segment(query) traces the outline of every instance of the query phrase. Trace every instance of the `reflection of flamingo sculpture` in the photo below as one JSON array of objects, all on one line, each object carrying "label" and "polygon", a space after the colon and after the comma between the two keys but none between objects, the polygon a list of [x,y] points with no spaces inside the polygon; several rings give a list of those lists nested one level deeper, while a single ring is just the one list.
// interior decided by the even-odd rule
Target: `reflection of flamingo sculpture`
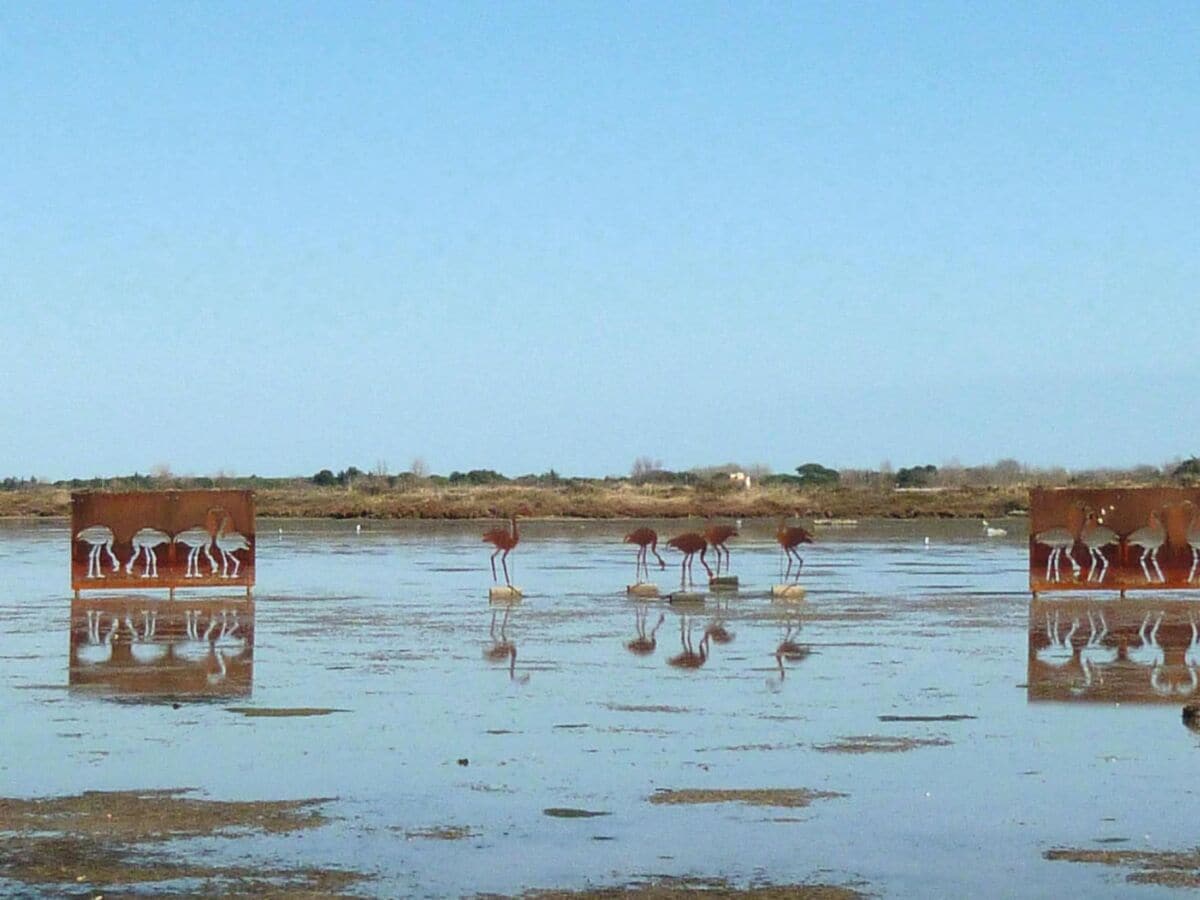
[{"label": "reflection of flamingo sculpture", "polygon": [[134,566],[140,556],[145,555],[145,566],[142,578],[158,578],[156,548],[162,545],[169,544],[171,540],[171,535],[157,529],[147,527],[141,529],[134,534],[131,540],[133,554],[126,565],[126,573],[131,574]]},{"label": "reflection of flamingo sculpture", "polygon": [[1046,631],[1048,642],[1048,646],[1037,651],[1036,655],[1039,660],[1051,666],[1060,667],[1071,661],[1075,654],[1072,639],[1080,624],[1077,618],[1073,620],[1069,629],[1064,636],[1060,633],[1059,612],[1055,609],[1052,624],[1050,612],[1046,612]]},{"label": "reflection of flamingo sculpture", "polygon": [[1119,544],[1119,535],[1112,529],[1103,525],[1096,512],[1093,510],[1089,512],[1079,538],[1089,552],[1089,572],[1086,580],[1103,584],[1109,563],[1103,552],[1103,548]]},{"label": "reflection of flamingo sculpture", "polygon": [[797,549],[801,543],[814,543],[813,535],[806,529],[798,526],[789,527],[786,523],[786,516],[779,520],[775,538],[787,557],[787,568],[784,578],[785,582],[790,575],[793,559],[797,562],[795,579],[798,581],[803,561]]},{"label": "reflection of flamingo sculpture", "polygon": [[517,657],[517,649],[514,643],[508,640],[506,631],[512,607],[506,606],[501,624],[499,638],[496,633],[496,610],[493,610],[489,632],[493,642],[491,647],[485,649],[483,653],[485,659],[491,662],[502,662],[507,658],[509,662],[508,668],[510,680],[522,684],[528,683],[530,676],[527,672],[518,678],[515,674],[515,665]]},{"label": "reflection of flamingo sculpture", "polygon": [[511,529],[507,530],[501,527],[487,530],[482,534],[482,540],[493,545],[496,549],[492,554],[490,559],[494,582],[498,580],[495,564],[496,556],[501,554],[501,561],[506,583],[510,588],[512,585],[506,563],[507,556],[520,540],[520,535],[517,522],[517,515],[510,516]]},{"label": "reflection of flamingo sculpture", "polygon": [[147,610],[142,610],[143,629],[140,633],[132,619],[131,614],[127,613],[125,619],[125,626],[129,630],[132,641],[130,648],[131,654],[136,661],[143,664],[152,663],[162,658],[167,653],[167,645],[154,642],[156,627],[157,614]]},{"label": "reflection of flamingo sculpture", "polygon": [[670,658],[666,661],[672,667],[684,669],[698,669],[704,665],[708,657],[708,646],[709,636],[706,631],[699,645],[699,651],[693,649],[691,638],[691,620],[684,615],[681,619],[681,636],[682,652],[678,655]]},{"label": "reflection of flamingo sculpture", "polygon": [[76,539],[89,545],[87,578],[105,578],[101,570],[100,557],[102,551],[107,551],[112,564],[112,572],[118,571],[119,563],[113,551],[114,536],[112,531],[109,527],[102,525],[92,525],[83,529],[76,535]]},{"label": "reflection of flamingo sculpture", "polygon": [[635,581],[641,584],[641,572],[645,570],[647,581],[649,578],[649,573],[647,561],[647,555],[648,551],[654,554],[660,565],[660,569],[665,569],[666,565],[656,548],[658,536],[656,531],[647,527],[641,527],[631,532],[624,537],[623,542],[635,544],[639,547],[636,555],[635,568]]},{"label": "reflection of flamingo sculpture", "polygon": [[[1167,655],[1168,651],[1164,648],[1162,658],[1153,666],[1151,674],[1151,687],[1159,696],[1173,696],[1188,697],[1195,693],[1200,684],[1200,636],[1194,616],[1189,615],[1191,630],[1191,641],[1181,654],[1182,659],[1168,660]],[[1186,681],[1177,680],[1173,675],[1181,663],[1187,677]]]},{"label": "reflection of flamingo sculpture", "polygon": [[705,556],[708,545],[704,537],[696,532],[686,532],[668,540],[667,545],[681,551],[684,555],[681,561],[681,588],[695,583],[692,574],[692,566],[695,555],[699,552],[701,563],[709,577],[713,577],[713,572],[705,560]]},{"label": "reflection of flamingo sculpture", "polygon": [[656,633],[665,620],[665,614],[661,614],[656,624],[647,635],[646,631],[646,620],[648,613],[648,608],[640,604],[636,611],[636,622],[637,636],[625,644],[626,648],[632,653],[639,656],[646,656],[652,654],[655,650],[657,645],[656,638]]},{"label": "reflection of flamingo sculpture", "polygon": [[1086,644],[1079,650],[1080,660],[1086,685],[1091,686],[1093,679],[1101,681],[1100,668],[1115,662],[1118,656],[1118,649],[1104,645],[1104,641],[1108,634],[1107,622],[1102,611],[1098,612],[1099,631],[1096,626],[1096,618],[1089,609],[1087,614],[1090,630]]},{"label": "reflection of flamingo sculpture", "polygon": [[780,684],[784,680],[785,676],[784,660],[794,663],[802,661],[811,653],[810,648],[796,642],[792,637],[798,633],[802,623],[798,622],[793,623],[789,622],[786,627],[786,631],[774,654],[780,674]]},{"label": "reflection of flamingo sculpture", "polygon": [[1165,614],[1159,612],[1151,628],[1150,622],[1154,614],[1147,611],[1138,632],[1140,642],[1140,646],[1128,648],[1127,657],[1133,662],[1139,665],[1151,668],[1161,665],[1164,657],[1163,651],[1157,640],[1157,635]]},{"label": "reflection of flamingo sculpture", "polygon": [[[240,566],[240,562],[234,553],[250,550],[250,542],[245,536],[233,530],[233,521],[230,515],[226,514],[214,539],[217,548],[222,557],[221,578],[237,578]],[[231,563],[233,571],[228,571]]]},{"label": "reflection of flamingo sculpture", "polygon": [[202,551],[210,564],[211,574],[217,574],[217,565],[210,548],[213,544],[223,510],[211,508],[206,515],[204,525],[189,528],[175,535],[173,539],[174,543],[189,547],[184,578],[197,578],[202,577],[198,570],[199,555]]},{"label": "reflection of flamingo sculpture", "polygon": [[1165,582],[1165,578],[1157,559],[1157,554],[1166,541],[1167,536],[1166,529],[1162,526],[1157,509],[1149,513],[1148,525],[1134,531],[1126,537],[1126,544],[1139,547],[1143,550],[1139,560],[1147,581],[1151,583],[1155,580],[1146,564],[1148,559],[1153,565],[1160,582]]},{"label": "reflection of flamingo sculpture", "polygon": [[110,627],[102,637],[100,631],[102,612],[90,609],[87,613],[88,629],[88,644],[76,649],[76,657],[78,661],[92,665],[99,664],[110,658],[119,625],[116,615],[112,617]]},{"label": "reflection of flamingo sculpture", "polygon": [[730,538],[739,535],[737,529],[730,525],[709,523],[704,530],[704,537],[716,553],[716,574],[720,575],[722,564],[722,550],[725,556],[725,571],[729,572],[729,550],[725,542]]}]

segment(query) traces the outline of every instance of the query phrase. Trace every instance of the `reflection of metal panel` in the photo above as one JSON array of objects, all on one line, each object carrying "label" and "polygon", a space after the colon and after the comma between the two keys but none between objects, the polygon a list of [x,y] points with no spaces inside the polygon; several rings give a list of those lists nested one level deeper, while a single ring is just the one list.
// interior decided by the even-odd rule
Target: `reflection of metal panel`
[{"label": "reflection of metal panel", "polygon": [[1200,488],[1121,488],[1117,489],[1036,489],[1030,492],[1030,589],[1034,592],[1058,590],[1106,590],[1200,588]]},{"label": "reflection of metal panel", "polygon": [[1049,601],[1033,600],[1029,608],[1029,644],[1027,690],[1028,701],[1150,703],[1180,703],[1200,696],[1200,602],[1174,599],[1150,603],[1145,600],[1110,600],[1058,599]]},{"label": "reflection of metal panel", "polygon": [[150,491],[126,493],[77,493],[72,495],[71,577],[73,590],[104,589],[253,586],[255,575],[255,509],[252,491]]},{"label": "reflection of metal panel", "polygon": [[249,696],[252,685],[254,632],[254,602],[243,597],[191,599],[186,604],[151,602],[135,597],[103,598],[73,600],[71,608],[69,682],[72,688],[91,690],[106,696],[208,697],[217,696]]}]

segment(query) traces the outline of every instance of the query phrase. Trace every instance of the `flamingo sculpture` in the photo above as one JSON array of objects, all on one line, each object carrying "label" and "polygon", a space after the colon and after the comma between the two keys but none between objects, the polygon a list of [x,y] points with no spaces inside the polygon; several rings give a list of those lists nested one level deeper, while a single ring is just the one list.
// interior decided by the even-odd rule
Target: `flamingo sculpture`
[{"label": "flamingo sculpture", "polygon": [[89,545],[87,577],[101,579],[105,577],[101,570],[100,556],[102,551],[106,551],[111,561],[113,573],[119,570],[119,563],[113,551],[114,536],[112,531],[109,527],[102,525],[93,525],[84,528],[76,535],[76,539]]},{"label": "flamingo sculpture", "polygon": [[660,570],[665,569],[666,564],[656,550],[658,537],[656,530],[646,527],[641,527],[624,536],[623,543],[629,543],[638,545],[635,564],[635,582],[641,584],[641,572],[645,570],[647,581],[649,578],[649,573],[647,561],[647,553],[652,551],[660,565]]},{"label": "flamingo sculpture", "polygon": [[704,537],[716,552],[716,574],[720,576],[722,565],[722,550],[725,555],[725,571],[729,572],[729,550],[725,542],[730,538],[738,535],[738,530],[732,525],[708,523],[704,531]]},{"label": "flamingo sculpture", "polygon": [[1147,581],[1151,582],[1155,581],[1147,565],[1147,559],[1152,563],[1160,582],[1166,581],[1157,559],[1157,555],[1162,546],[1166,543],[1167,535],[1166,529],[1162,526],[1159,515],[1157,510],[1152,510],[1149,515],[1147,525],[1135,530],[1125,538],[1126,545],[1138,546],[1143,550],[1139,560]]},{"label": "flamingo sculpture", "polygon": [[625,644],[626,648],[632,653],[639,656],[645,656],[653,654],[657,646],[656,633],[665,620],[665,614],[661,613],[656,624],[647,635],[646,628],[648,609],[645,605],[639,605],[635,613],[636,619],[637,636]]},{"label": "flamingo sculpture", "polygon": [[496,549],[492,554],[490,559],[494,582],[498,580],[495,564],[496,556],[501,555],[501,562],[505,577],[505,582],[508,587],[512,587],[511,579],[507,568],[506,559],[511,550],[516,547],[520,540],[520,535],[517,522],[518,517],[514,514],[510,519],[511,528],[507,530],[502,527],[490,529],[483,533],[482,540],[493,545]]},{"label": "flamingo sculpture", "polygon": [[787,527],[787,518],[781,516],[776,533],[776,539],[787,557],[787,568],[784,578],[785,582],[790,575],[793,559],[797,561],[795,580],[798,581],[803,561],[797,549],[801,543],[814,543],[813,535],[805,528],[798,526]]},{"label": "flamingo sculpture", "polygon": [[141,556],[145,555],[145,566],[141,578],[158,578],[156,547],[171,543],[171,536],[160,530],[148,527],[141,529],[134,534],[131,540],[133,554],[127,563],[125,570],[127,574],[131,574],[135,564]]},{"label": "flamingo sculpture", "polygon": [[699,552],[701,563],[710,579],[714,574],[705,559],[708,544],[704,537],[697,532],[686,532],[668,540],[667,545],[681,551],[684,555],[681,561],[681,587],[685,588],[690,584],[695,584],[692,575],[692,566],[695,555]]},{"label": "flamingo sculpture", "polygon": [[221,517],[225,512],[217,507],[208,511],[203,525],[189,528],[175,535],[172,541],[176,544],[180,544],[189,548],[184,578],[197,578],[202,577],[198,569],[199,556],[202,551],[210,564],[210,574],[216,575],[217,565],[211,551]]},{"label": "flamingo sculpture", "polygon": [[234,554],[238,552],[249,550],[251,545],[248,539],[243,535],[233,530],[233,521],[230,515],[226,514],[216,535],[214,541],[217,548],[222,557],[221,578],[237,578],[240,567],[240,562]]},{"label": "flamingo sculpture", "polygon": [[1110,564],[1103,552],[1103,548],[1119,544],[1119,535],[1112,529],[1100,523],[1103,522],[1094,510],[1090,510],[1079,538],[1089,552],[1090,564],[1087,581],[1095,581],[1102,584]]}]

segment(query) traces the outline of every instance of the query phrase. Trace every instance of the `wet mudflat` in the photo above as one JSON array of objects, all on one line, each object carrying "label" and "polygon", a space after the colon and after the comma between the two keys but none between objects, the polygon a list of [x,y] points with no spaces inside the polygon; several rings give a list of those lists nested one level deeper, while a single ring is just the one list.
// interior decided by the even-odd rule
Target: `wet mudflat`
[{"label": "wet mudflat", "polygon": [[[805,603],[771,602],[780,562],[765,522],[730,544],[742,590],[683,607],[627,599],[634,561],[620,523],[527,523],[511,561],[526,599],[512,607],[488,606],[487,550],[471,523],[374,524],[260,520],[254,627],[187,655],[198,622],[218,621],[219,609],[183,598],[159,619],[171,646],[159,660],[134,637],[119,667],[70,619],[64,523],[0,524],[1,699],[5,727],[0,753],[0,889],[48,896],[147,893],[437,895],[593,892],[634,885],[646,896],[675,896],[702,886],[776,896],[803,884],[811,896],[886,895],[1173,895],[1196,876],[1193,830],[1200,738],[1180,723],[1179,707],[1194,686],[1182,648],[1137,670],[1125,657],[1087,669],[1087,603],[1072,595],[1052,633],[1061,646],[1070,621],[1081,623],[1058,660],[1026,592],[1026,543],[1013,522],[1008,539],[986,540],[972,522],[889,522],[818,531],[819,544],[805,552]],[[1189,638],[1187,607],[1175,604],[1160,627],[1163,643]],[[1132,683],[1170,686],[1173,702],[1148,702],[1111,692]],[[100,633],[130,615],[133,634],[148,632],[137,606],[96,619]],[[651,572],[663,589],[678,584],[678,568]],[[1112,633],[1138,634],[1111,607]],[[160,692],[141,665],[170,672]]]}]

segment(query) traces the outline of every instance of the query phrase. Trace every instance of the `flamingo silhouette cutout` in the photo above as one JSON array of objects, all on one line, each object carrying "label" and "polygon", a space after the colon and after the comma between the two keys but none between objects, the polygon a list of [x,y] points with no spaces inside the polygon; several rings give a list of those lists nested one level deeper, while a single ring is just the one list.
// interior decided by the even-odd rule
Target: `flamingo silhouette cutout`
[{"label": "flamingo silhouette cutout", "polygon": [[201,526],[191,527],[175,535],[172,542],[189,547],[185,570],[185,578],[198,578],[203,577],[198,569],[199,556],[203,552],[210,565],[210,574],[215,575],[218,567],[211,551],[222,515],[225,512],[217,507],[206,512],[205,523]]},{"label": "flamingo silhouette cutout", "polygon": [[[1127,657],[1134,663],[1151,669],[1162,664],[1164,655],[1161,647],[1158,643],[1157,635],[1165,614],[1159,611],[1156,618],[1152,612],[1147,612],[1143,619],[1138,632],[1140,642],[1139,646],[1128,648]],[[1153,626],[1149,623],[1154,619]]]},{"label": "flamingo silhouette cutout", "polygon": [[141,555],[145,555],[145,566],[142,578],[158,578],[156,547],[171,543],[171,536],[163,531],[148,527],[138,530],[131,539],[133,554],[126,565],[126,573],[131,574],[135,564]]},{"label": "flamingo silhouette cutout", "polygon": [[776,532],[776,540],[787,557],[787,568],[783,578],[785,582],[791,575],[791,570],[793,559],[797,562],[795,579],[797,582],[804,562],[797,549],[801,543],[814,543],[813,535],[805,528],[798,526],[787,527],[787,517],[781,517]]},{"label": "flamingo silhouette cutout", "polygon": [[1147,581],[1152,583],[1156,580],[1152,575],[1147,565],[1147,561],[1153,564],[1159,582],[1167,581],[1158,562],[1157,554],[1166,541],[1167,535],[1166,529],[1162,526],[1159,515],[1157,510],[1152,510],[1149,515],[1147,525],[1140,528],[1129,534],[1125,540],[1127,546],[1138,546],[1142,551],[1139,561]]},{"label": "flamingo silhouette cutout", "polygon": [[1200,510],[1190,501],[1185,501],[1184,506],[1188,513],[1189,517],[1186,528],[1186,540],[1192,553],[1192,562],[1188,578],[1189,585],[1194,582],[1200,569]]},{"label": "flamingo silhouette cutout", "polygon": [[699,553],[701,563],[710,579],[714,573],[705,560],[705,556],[708,545],[704,537],[697,532],[687,532],[670,539],[667,545],[681,551],[684,555],[681,561],[681,588],[685,588],[690,585],[694,585],[694,579],[692,575],[692,567],[695,555]]},{"label": "flamingo silhouette cutout", "polygon": [[487,530],[482,534],[482,541],[492,544],[496,549],[491,555],[490,561],[494,581],[499,581],[495,565],[496,557],[500,555],[506,586],[513,587],[506,562],[508,554],[519,544],[520,536],[517,521],[518,516],[514,514],[510,518],[511,529],[500,527]]},{"label": "flamingo silhouette cutout", "polygon": [[714,549],[716,557],[716,574],[720,576],[722,565],[722,550],[725,556],[725,571],[729,572],[729,550],[725,542],[730,538],[738,535],[738,530],[733,526],[725,524],[717,524],[709,522],[704,531],[704,536],[710,546]]},{"label": "flamingo silhouette cutout", "polygon": [[657,531],[647,527],[641,527],[625,535],[622,543],[629,543],[638,545],[635,563],[635,582],[641,584],[641,571],[645,571],[647,581],[649,577],[649,571],[647,561],[647,553],[652,551],[660,565],[660,570],[665,569],[666,563],[656,550],[658,538]]},{"label": "flamingo silhouette cutout", "polygon": [[647,634],[646,627],[648,608],[644,605],[639,605],[635,611],[636,637],[625,644],[626,649],[638,656],[647,656],[653,654],[657,646],[656,633],[665,620],[665,614],[661,613],[655,626]]},{"label": "flamingo silhouette cutout", "polygon": [[231,516],[226,514],[214,539],[216,547],[222,558],[221,573],[222,578],[237,578],[240,567],[240,562],[234,554],[249,550],[251,545],[247,538],[233,529],[233,520]]},{"label": "flamingo silhouette cutout", "polygon": [[76,534],[76,539],[89,545],[87,578],[101,579],[105,577],[101,569],[100,559],[102,551],[106,551],[111,561],[113,573],[119,570],[119,562],[113,550],[114,536],[112,531],[108,526],[100,525],[93,525],[84,528]]},{"label": "flamingo silhouette cutout", "polygon": [[1081,572],[1081,567],[1071,552],[1084,523],[1083,507],[1076,503],[1067,510],[1067,527],[1056,527],[1044,530],[1033,535],[1034,543],[1049,548],[1045,581],[1061,582],[1061,558],[1065,555],[1071,566],[1074,578],[1078,579]]},{"label": "flamingo silhouette cutout", "polygon": [[1119,544],[1119,535],[1112,529],[1102,524],[1102,520],[1094,510],[1089,510],[1079,539],[1088,551],[1090,564],[1087,578],[1088,582],[1095,581],[1102,585],[1109,566],[1108,558],[1103,553],[1104,548]]}]

